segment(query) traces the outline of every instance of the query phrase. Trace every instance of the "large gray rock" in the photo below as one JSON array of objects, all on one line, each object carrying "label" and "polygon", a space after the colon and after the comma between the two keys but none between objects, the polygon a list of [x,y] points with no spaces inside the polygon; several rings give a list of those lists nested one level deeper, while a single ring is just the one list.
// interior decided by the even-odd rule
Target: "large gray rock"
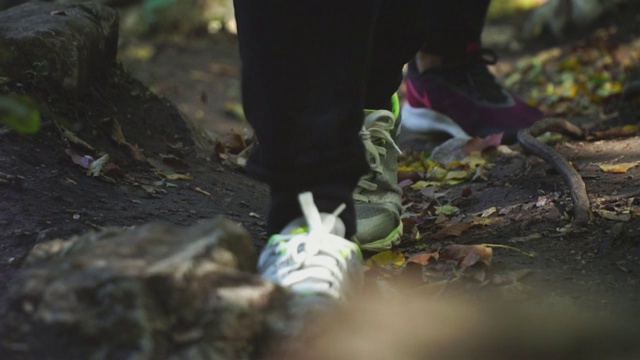
[{"label": "large gray rock", "polygon": [[188,228],[165,224],[152,224],[125,230],[111,229],[74,238],[69,241],[55,240],[39,245],[30,254],[21,273],[14,281],[10,293],[9,325],[13,339],[4,339],[11,347],[25,350],[24,358],[49,359],[250,359],[258,357],[273,337],[286,327],[287,301],[292,298],[285,290],[255,275],[256,252],[247,232],[235,223],[220,218]]},{"label": "large gray rock", "polygon": [[70,5],[50,3],[26,3],[0,12],[0,76],[6,76],[15,81],[28,83],[39,86],[50,86],[57,89],[73,92],[83,90],[104,80],[108,69],[115,65],[118,36],[118,12],[100,4],[88,3]]}]

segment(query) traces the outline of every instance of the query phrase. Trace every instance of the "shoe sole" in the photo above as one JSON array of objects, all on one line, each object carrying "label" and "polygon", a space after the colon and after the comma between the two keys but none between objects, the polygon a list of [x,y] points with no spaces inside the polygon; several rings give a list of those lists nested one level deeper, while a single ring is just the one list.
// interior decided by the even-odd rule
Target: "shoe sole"
[{"label": "shoe sole", "polygon": [[449,117],[443,114],[428,108],[415,108],[406,103],[402,106],[402,124],[403,130],[405,129],[413,133],[426,134],[440,134],[445,133],[455,138],[472,138],[464,130]]},{"label": "shoe sole", "polygon": [[359,246],[362,250],[374,252],[379,252],[390,249],[394,246],[399,244],[401,241],[403,226],[401,222],[400,225],[391,232],[386,238],[367,243],[361,243],[354,237],[353,239]]}]

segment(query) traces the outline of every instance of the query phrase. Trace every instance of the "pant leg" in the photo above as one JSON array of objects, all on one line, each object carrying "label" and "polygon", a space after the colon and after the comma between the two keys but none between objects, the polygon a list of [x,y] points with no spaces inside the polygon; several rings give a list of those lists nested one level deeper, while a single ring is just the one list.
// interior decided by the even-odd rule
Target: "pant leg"
[{"label": "pant leg", "polygon": [[297,200],[298,192],[312,191],[320,211],[331,212],[341,203],[347,204],[347,209],[341,216],[347,227],[348,237],[355,232],[355,213],[353,207],[352,193],[358,180],[369,168],[358,133],[363,122],[364,92],[371,33],[376,13],[376,0],[235,0],[235,7],[242,64],[242,96],[246,115],[257,134],[259,145],[250,158],[248,168],[250,174],[267,182],[270,186],[272,200],[268,223],[268,234],[277,232],[290,221],[301,215]]},{"label": "pant leg", "polygon": [[490,0],[427,0],[426,22],[427,26],[422,50],[431,54],[447,57],[454,57],[467,51],[467,47],[471,44],[475,44],[479,45],[481,42],[481,36],[490,2]]},{"label": "pant leg", "polygon": [[428,29],[427,22],[431,17],[429,5],[431,1],[442,2],[444,0],[403,0],[383,0],[375,26],[372,42],[371,61],[370,71],[368,76],[365,105],[367,109],[381,109],[388,108],[391,96],[398,90],[402,80],[402,67],[413,57],[423,44]]}]

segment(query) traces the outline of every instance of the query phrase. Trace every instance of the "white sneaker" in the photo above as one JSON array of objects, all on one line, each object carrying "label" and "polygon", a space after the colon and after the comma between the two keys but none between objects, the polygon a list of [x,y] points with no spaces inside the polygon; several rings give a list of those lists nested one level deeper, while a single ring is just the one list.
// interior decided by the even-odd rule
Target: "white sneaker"
[{"label": "white sneaker", "polygon": [[312,295],[325,295],[334,299],[345,300],[361,290],[363,281],[363,260],[359,247],[354,243],[345,239],[345,226],[338,216],[345,208],[344,204],[331,214],[320,213],[314,203],[312,194],[308,192],[299,195],[299,202],[304,216],[288,224],[281,233],[272,236],[260,255],[258,263],[258,271],[262,276],[298,293]]}]

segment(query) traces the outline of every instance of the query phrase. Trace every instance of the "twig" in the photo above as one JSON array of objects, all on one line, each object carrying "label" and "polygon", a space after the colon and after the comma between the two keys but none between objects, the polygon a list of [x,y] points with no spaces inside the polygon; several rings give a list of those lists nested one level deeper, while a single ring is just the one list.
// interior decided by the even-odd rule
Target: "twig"
[{"label": "twig", "polygon": [[511,246],[498,244],[480,244],[480,246],[482,246],[490,248],[500,248],[514,251],[531,258],[535,258],[536,254],[535,253],[527,252],[525,251]]},{"label": "twig", "polygon": [[527,129],[523,129],[518,132],[518,140],[523,149],[541,158],[551,164],[557,172],[561,174],[570,190],[572,200],[574,207],[574,224],[581,226],[587,225],[591,219],[591,212],[585,184],[580,175],[567,160],[552,148],[537,141],[536,137],[547,131],[554,131],[578,137],[583,137],[582,131],[576,126],[563,119],[553,118],[547,118],[536,123]]}]

